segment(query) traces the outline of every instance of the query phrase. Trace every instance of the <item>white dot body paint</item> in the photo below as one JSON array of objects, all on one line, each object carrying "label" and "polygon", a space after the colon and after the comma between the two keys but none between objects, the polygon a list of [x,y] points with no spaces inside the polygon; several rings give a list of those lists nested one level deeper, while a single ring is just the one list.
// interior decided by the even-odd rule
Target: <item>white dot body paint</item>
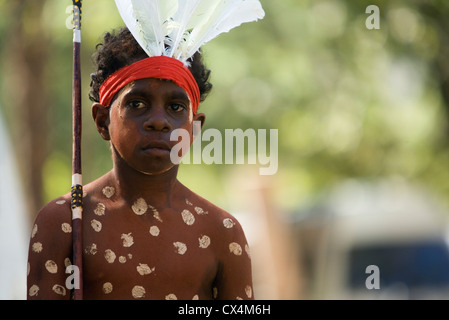
[{"label": "white dot body paint", "polygon": [[66,200],[59,200],[55,202],[57,203],[55,204],[61,205],[66,203]]},{"label": "white dot body paint", "polygon": [[160,229],[156,226],[151,226],[149,232],[151,235],[157,237],[160,233]]},{"label": "white dot body paint", "polygon": [[190,205],[194,205],[187,199],[185,199],[186,204],[192,206]]},{"label": "white dot body paint", "polygon": [[119,262],[121,263],[125,263],[127,260],[125,256],[120,256],[118,259]]},{"label": "white dot body paint", "polygon": [[181,214],[184,222],[188,225],[193,225],[194,221],[195,223],[195,218],[191,212],[189,210],[185,209],[186,210],[183,210]]},{"label": "white dot body paint", "polygon": [[64,265],[67,269],[67,267],[72,265],[70,258],[69,259],[68,257],[64,259]]},{"label": "white dot body paint", "polygon": [[36,296],[38,295],[39,287],[36,285],[32,285],[29,290],[29,296]]},{"label": "white dot body paint", "polygon": [[233,242],[229,244],[229,248],[230,252],[236,255],[241,255],[242,253],[242,249],[240,245],[237,243]]},{"label": "white dot body paint", "polygon": [[251,298],[252,296],[252,290],[251,286],[247,285],[245,288],[245,292],[248,298]]},{"label": "white dot body paint", "polygon": [[115,188],[111,186],[107,186],[102,189],[102,192],[108,199],[112,197],[115,193]]},{"label": "white dot body paint", "polygon": [[45,264],[45,267],[49,273],[56,274],[57,272],[57,264],[52,260],[47,260]]},{"label": "white dot body paint", "polygon": [[132,288],[132,296],[137,299],[145,297],[145,293],[146,293],[145,289],[141,286],[140,286],[137,285]]},{"label": "white dot body paint", "polygon": [[62,223],[61,228],[64,233],[70,233],[72,232],[72,228],[70,224],[68,223]]},{"label": "white dot body paint", "polygon": [[143,275],[147,275],[150,274],[155,271],[155,267],[151,268],[146,264],[139,263],[139,264],[136,268],[138,273],[143,276]]},{"label": "white dot body paint", "polygon": [[34,242],[36,243],[33,243],[32,247],[32,251],[38,253],[39,253],[43,250],[43,246],[42,243],[38,242]]},{"label": "white dot body paint", "polygon": [[31,235],[31,239],[32,237],[33,239],[36,234],[38,230],[38,228],[37,224],[34,224]]},{"label": "white dot body paint", "polygon": [[204,211],[203,209],[199,207],[195,207],[194,209],[197,214],[200,215],[204,215],[208,214],[208,211]]},{"label": "white dot body paint", "polygon": [[186,250],[187,252],[187,247],[185,243],[179,242],[174,242],[173,244],[175,248],[177,253],[181,255],[185,254]]},{"label": "white dot body paint", "polygon": [[192,299],[193,300],[199,300],[199,296],[198,295],[194,295]]},{"label": "white dot body paint", "polygon": [[56,294],[64,296],[66,295],[66,290],[63,286],[56,284],[52,287],[52,289]]},{"label": "white dot body paint", "polygon": [[250,259],[251,259],[251,254],[250,249],[248,245],[249,244],[245,244],[245,251]]},{"label": "white dot body paint", "polygon": [[100,232],[102,228],[102,225],[100,221],[94,219],[92,220],[91,221],[91,227],[95,230],[93,231]]},{"label": "white dot body paint", "polygon": [[206,236],[208,235],[203,235],[202,237],[198,239],[199,241],[199,247],[202,248],[207,248],[209,246],[211,242],[210,237]]},{"label": "white dot body paint", "polygon": [[86,247],[85,249],[85,253],[89,254],[94,255],[96,254],[98,250],[97,249],[97,245],[94,243],[92,243],[92,244]]},{"label": "white dot body paint", "polygon": [[132,208],[133,212],[137,215],[142,215],[147,211],[148,207],[147,203],[146,202],[143,198],[140,198],[136,200],[136,201],[132,206]]},{"label": "white dot body paint", "polygon": [[168,294],[165,298],[165,300],[177,300],[177,296],[175,294],[172,293]]},{"label": "white dot body paint", "polygon": [[234,228],[232,227],[236,224],[235,223],[232,219],[228,218],[227,218],[223,220],[223,225],[227,228]]},{"label": "white dot body paint", "polygon": [[148,205],[148,206],[153,213],[153,217],[160,222],[163,222],[162,218],[161,218],[159,213],[157,209],[154,207],[150,205]]},{"label": "white dot body paint", "polygon": [[109,263],[113,263],[115,261],[116,257],[116,255],[112,250],[108,249],[104,251],[106,252],[105,253],[104,256],[107,262]]},{"label": "white dot body paint", "polygon": [[105,213],[105,205],[102,203],[98,203],[95,209],[94,208],[94,213],[99,216],[103,216]]},{"label": "white dot body paint", "polygon": [[129,234],[123,234],[122,233],[121,238],[123,241],[123,247],[131,247],[134,243],[133,236],[132,238],[132,233],[127,233]]},{"label": "white dot body paint", "polygon": [[107,282],[103,284],[103,291],[106,295],[107,294],[111,293],[113,289],[113,285],[109,282]]}]

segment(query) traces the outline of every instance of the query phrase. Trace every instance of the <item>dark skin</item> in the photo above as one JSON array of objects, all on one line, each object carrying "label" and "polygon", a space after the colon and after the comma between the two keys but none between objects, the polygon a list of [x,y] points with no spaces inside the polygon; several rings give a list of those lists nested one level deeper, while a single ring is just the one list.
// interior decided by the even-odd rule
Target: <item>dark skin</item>
[{"label": "dark skin", "polygon": [[[180,183],[177,178],[178,166],[170,161],[170,150],[178,141],[170,141],[170,132],[180,128],[187,130],[192,138],[193,121],[204,123],[205,115],[201,113],[193,114],[190,101],[185,91],[170,81],[155,79],[142,79],[125,86],[117,95],[110,108],[94,103],[92,109],[92,114],[100,135],[111,144],[113,169],[102,177],[84,186],[83,211],[83,243],[84,299],[253,299],[250,257],[245,236],[237,220],[228,213],[199,196]],[[72,235],[68,227],[71,221],[70,194],[66,195],[46,205],[37,216],[30,243],[27,299],[70,299],[70,292],[65,287],[67,258],[71,257]]]}]

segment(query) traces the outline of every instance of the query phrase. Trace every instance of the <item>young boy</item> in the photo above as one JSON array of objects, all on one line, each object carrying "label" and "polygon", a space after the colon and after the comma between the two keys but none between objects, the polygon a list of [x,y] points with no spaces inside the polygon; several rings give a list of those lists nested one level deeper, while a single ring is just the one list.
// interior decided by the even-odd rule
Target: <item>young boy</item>
[{"label": "young boy", "polygon": [[[182,88],[177,81],[168,80],[161,76],[134,80],[122,87],[105,102],[103,85],[110,76],[127,66],[148,58],[128,30],[124,28],[116,34],[107,33],[97,53],[97,71],[92,77],[90,98],[94,101],[92,108],[93,119],[102,138],[110,142],[113,162],[112,170],[98,179],[84,186],[83,209],[83,296],[87,299],[253,299],[251,267],[248,245],[241,227],[234,217],[191,191],[177,180],[178,166],[170,160],[170,151],[178,141],[170,141],[170,133],[176,129],[186,129],[192,137],[193,121],[205,122],[205,114],[196,112],[197,104],[205,98],[212,86],[208,81],[210,72],[203,66],[200,53],[195,54],[191,60],[189,69],[199,89],[196,105],[189,89]],[[30,238],[27,299],[70,299],[70,291],[65,284],[69,274],[65,273],[66,266],[71,265],[72,247],[70,193],[46,205],[37,216]]]}]

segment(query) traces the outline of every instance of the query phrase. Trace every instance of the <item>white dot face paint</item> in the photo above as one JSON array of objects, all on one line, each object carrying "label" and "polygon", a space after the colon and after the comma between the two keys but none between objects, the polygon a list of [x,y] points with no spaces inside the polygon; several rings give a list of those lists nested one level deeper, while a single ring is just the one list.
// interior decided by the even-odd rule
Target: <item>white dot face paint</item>
[{"label": "white dot face paint", "polygon": [[115,188],[111,186],[107,186],[102,189],[102,192],[108,199],[112,197],[115,193]]},{"label": "white dot face paint", "polygon": [[132,206],[132,208],[133,212],[137,215],[142,215],[147,211],[148,207],[147,203],[146,202],[143,198],[140,198],[136,200],[136,201]]},{"label": "white dot face paint", "polygon": [[146,292],[145,289],[141,286],[140,286],[137,285],[132,288],[132,296],[137,299],[139,299],[145,297]]},{"label": "white dot face paint", "polygon": [[185,243],[179,242],[174,242],[173,244],[175,248],[177,253],[181,255],[185,254],[186,250],[187,252],[187,247]]},{"label": "white dot face paint", "polygon": [[66,290],[63,286],[56,284],[52,287],[52,289],[56,294],[64,296],[66,295]]},{"label": "white dot face paint", "polygon": [[186,210],[183,210],[181,214],[182,216],[183,221],[188,225],[193,225],[194,221],[195,223],[195,218],[191,212],[189,210],[185,209]]},{"label": "white dot face paint", "polygon": [[36,234],[38,230],[38,228],[37,224],[34,224],[31,235],[31,239],[32,237],[33,239]]},{"label": "white dot face paint", "polygon": [[103,291],[106,295],[107,294],[111,293],[113,289],[113,285],[109,282],[107,282],[103,284]]},{"label": "white dot face paint", "polygon": [[92,244],[86,247],[85,252],[87,254],[95,255],[97,252],[97,245],[94,243],[92,243]]},{"label": "white dot face paint", "polygon": [[245,288],[245,292],[248,298],[251,298],[252,296],[252,290],[251,286],[247,285]]},{"label": "white dot face paint", "polygon": [[107,262],[109,263],[113,263],[115,261],[116,257],[116,255],[112,250],[108,249],[104,251],[106,252],[105,253],[104,256]]},{"label": "white dot face paint", "polygon": [[149,232],[152,236],[157,237],[160,233],[160,229],[156,226],[151,226]]},{"label": "white dot face paint", "polygon": [[133,236],[132,238],[132,233],[127,233],[129,234],[123,234],[122,233],[121,238],[123,241],[123,247],[131,247],[134,243]]},{"label": "white dot face paint", "polygon": [[36,253],[40,253],[43,249],[43,247],[42,243],[38,242],[34,242],[36,243],[33,243],[32,247],[32,251]]},{"label": "white dot face paint", "polygon": [[29,296],[36,296],[38,295],[39,287],[36,285],[32,285],[29,290]]},{"label": "white dot face paint", "polygon": [[72,228],[70,224],[68,223],[62,223],[61,228],[64,233],[70,233],[72,232]]},{"label": "white dot face paint", "polygon": [[210,237],[206,236],[208,235],[204,235],[200,238],[199,239],[199,247],[202,248],[207,248],[210,244],[211,242]]},{"label": "white dot face paint", "polygon": [[57,203],[55,204],[62,205],[66,203],[66,200],[59,200],[55,202]]},{"label": "white dot face paint", "polygon": [[98,203],[95,209],[94,208],[94,213],[99,216],[103,216],[105,213],[105,205],[102,203]]},{"label": "white dot face paint", "polygon": [[94,231],[99,232],[101,231],[102,227],[102,225],[100,221],[94,219],[92,220],[91,221],[91,227],[92,227]]},{"label": "white dot face paint", "polygon": [[177,300],[177,296],[175,294],[171,293],[167,295],[166,294],[165,300]]},{"label": "white dot face paint", "polygon": [[237,243],[235,242],[233,242],[229,244],[229,248],[230,252],[236,255],[240,255],[242,254],[242,250],[241,246]]},{"label": "white dot face paint", "polygon": [[45,264],[45,267],[49,273],[56,274],[57,272],[57,264],[52,260],[47,260]]},{"label": "white dot face paint", "polygon": [[236,224],[235,223],[232,219],[228,218],[227,218],[223,220],[223,225],[227,228],[234,228],[232,227]]},{"label": "white dot face paint", "polygon": [[155,267],[151,268],[146,264],[143,264],[139,263],[139,264],[136,268],[138,273],[143,276],[146,275],[150,274],[155,271]]}]

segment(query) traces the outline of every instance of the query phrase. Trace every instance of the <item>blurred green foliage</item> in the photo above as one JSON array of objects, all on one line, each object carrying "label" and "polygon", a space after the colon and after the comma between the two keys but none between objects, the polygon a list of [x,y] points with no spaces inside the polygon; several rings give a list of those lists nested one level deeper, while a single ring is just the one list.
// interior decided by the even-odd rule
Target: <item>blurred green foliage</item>
[{"label": "blurred green foliage", "polygon": [[[207,115],[205,128],[216,128],[223,132],[227,128],[279,129],[279,169],[276,175],[260,177],[261,181],[270,185],[275,202],[282,209],[291,210],[322,190],[349,178],[377,179],[384,177],[398,176],[412,182],[425,185],[447,202],[445,195],[449,192],[449,152],[447,140],[447,114],[441,80],[436,74],[442,48],[446,47],[444,15],[435,15],[431,9],[440,13],[448,12],[449,4],[443,1],[429,1],[261,0],[267,16],[259,22],[246,24],[213,40],[203,48],[205,62],[212,71],[213,91],[199,109]],[[47,114],[49,150],[42,172],[44,178],[45,202],[68,191],[71,177],[71,106],[72,30],[66,27],[70,20],[70,1],[40,0],[44,7],[40,18],[50,44],[45,83],[36,84],[47,90],[50,100]],[[86,183],[108,171],[112,166],[108,145],[96,132],[90,113],[91,103],[88,99],[89,75],[93,70],[92,55],[104,32],[121,26],[122,22],[113,2],[109,0],[84,0],[82,22],[83,124],[83,175]],[[191,165],[180,168],[180,180],[197,192],[216,204],[232,209],[227,195],[231,172],[240,165]],[[2,73],[0,103],[6,116],[13,120],[14,114],[8,103],[16,94],[8,85],[8,74]],[[13,22],[11,2],[0,0],[0,39]],[[380,30],[368,30],[364,24],[368,16],[364,9],[372,3],[380,7]],[[8,62],[8,43],[0,40],[0,62],[2,69]],[[33,30],[32,11],[21,22],[27,30]],[[251,165],[248,170],[258,170],[258,165]]]}]

